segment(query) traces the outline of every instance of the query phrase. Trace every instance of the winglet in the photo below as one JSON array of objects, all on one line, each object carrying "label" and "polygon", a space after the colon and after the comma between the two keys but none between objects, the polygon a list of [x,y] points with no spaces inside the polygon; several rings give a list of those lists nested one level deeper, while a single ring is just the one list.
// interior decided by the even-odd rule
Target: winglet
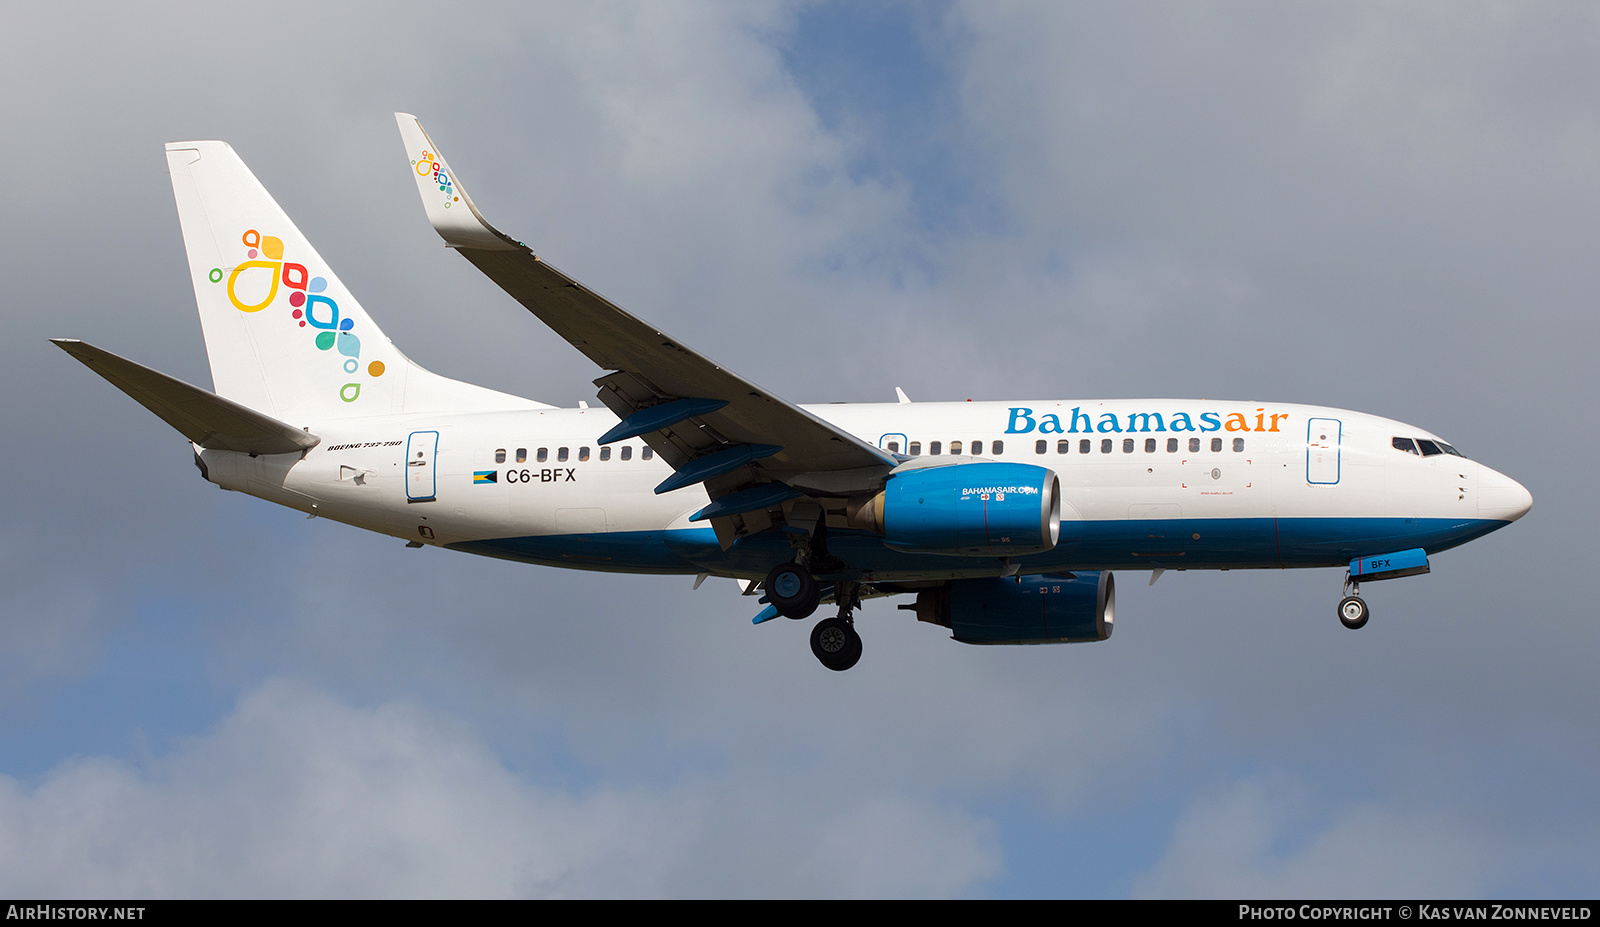
[{"label": "winglet", "polygon": [[502,251],[523,250],[525,246],[498,231],[484,219],[415,116],[396,112],[397,122],[428,218],[448,246],[453,248]]}]

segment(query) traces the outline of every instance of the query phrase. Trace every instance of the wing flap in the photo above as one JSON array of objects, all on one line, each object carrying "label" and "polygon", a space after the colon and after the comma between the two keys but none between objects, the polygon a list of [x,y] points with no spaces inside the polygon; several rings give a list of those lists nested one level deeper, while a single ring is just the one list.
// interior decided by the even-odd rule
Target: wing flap
[{"label": "wing flap", "polygon": [[52,339],[52,342],[161,418],[191,441],[204,448],[262,454],[294,453],[306,450],[318,444],[321,438],[230,400],[76,339]]}]

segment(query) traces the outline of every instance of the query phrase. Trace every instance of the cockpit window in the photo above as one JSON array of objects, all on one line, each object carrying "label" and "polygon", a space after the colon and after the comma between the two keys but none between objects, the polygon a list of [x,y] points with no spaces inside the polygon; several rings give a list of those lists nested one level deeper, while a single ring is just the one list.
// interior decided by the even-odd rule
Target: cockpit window
[{"label": "cockpit window", "polygon": [[1435,456],[1443,454],[1460,457],[1464,456],[1452,446],[1445,442],[1435,439],[1429,439],[1402,437],[1392,437],[1392,446],[1398,450],[1421,456]]}]

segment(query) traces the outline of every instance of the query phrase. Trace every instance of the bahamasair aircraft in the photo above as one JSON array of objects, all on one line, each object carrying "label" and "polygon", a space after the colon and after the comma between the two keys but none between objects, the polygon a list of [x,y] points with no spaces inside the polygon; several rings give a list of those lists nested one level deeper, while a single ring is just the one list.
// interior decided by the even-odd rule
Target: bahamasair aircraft
[{"label": "bahamasair aircraft", "polygon": [[560,408],[448,379],[415,365],[387,338],[232,149],[222,141],[174,142],[165,147],[216,392],[206,391],[75,339],[54,342],[185,435],[202,476],[219,486],[408,541],[534,564],[617,572],[735,577],[766,606],[754,620],[807,618],[825,601],[838,612],[815,623],[810,646],[825,667],[844,671],[863,650],[852,616],[866,598],[907,594],[916,600],[901,607],[968,644],[1101,642],[1113,633],[1114,569],[1167,570],[1347,567],[1339,620],[1356,629],[1369,620],[1359,584],[1428,572],[1430,556],[1510,524],[1531,508],[1528,490],[1423,429],[1368,414],[1288,403],[1150,399],[921,403],[862,404],[795,405],[716,364],[573,280],[488,223],[415,117],[396,114],[411,170],[433,229],[455,250],[606,372],[595,382],[602,407]]}]

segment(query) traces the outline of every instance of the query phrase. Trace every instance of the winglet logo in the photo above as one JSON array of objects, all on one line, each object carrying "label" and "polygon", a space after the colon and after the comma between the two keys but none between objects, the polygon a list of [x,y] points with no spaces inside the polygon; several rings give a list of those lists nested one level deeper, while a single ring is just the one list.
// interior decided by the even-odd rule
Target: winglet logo
[{"label": "winglet logo", "polygon": [[420,178],[431,178],[434,183],[438,184],[440,190],[444,195],[444,208],[450,208],[452,204],[459,201],[459,197],[454,192],[453,183],[442,165],[431,152],[424,150],[419,159],[411,162]]},{"label": "winglet logo", "polygon": [[[313,345],[322,352],[337,349],[337,354],[345,358],[341,365],[345,374],[356,374],[360,367],[361,342],[353,331],[355,319],[341,317],[337,301],[325,295],[327,280],[320,276],[311,276],[304,265],[284,260],[284,244],[279,238],[250,229],[242,237],[247,259],[226,272],[221,268],[213,268],[207,277],[214,285],[226,279],[226,293],[231,304],[242,312],[257,313],[273,304],[282,288],[289,292],[290,316],[300,328],[316,329]],[[347,382],[339,388],[338,393],[343,402],[354,402],[361,393],[361,382]],[[366,367],[367,376],[375,378],[384,374],[383,361],[373,360]]]}]

